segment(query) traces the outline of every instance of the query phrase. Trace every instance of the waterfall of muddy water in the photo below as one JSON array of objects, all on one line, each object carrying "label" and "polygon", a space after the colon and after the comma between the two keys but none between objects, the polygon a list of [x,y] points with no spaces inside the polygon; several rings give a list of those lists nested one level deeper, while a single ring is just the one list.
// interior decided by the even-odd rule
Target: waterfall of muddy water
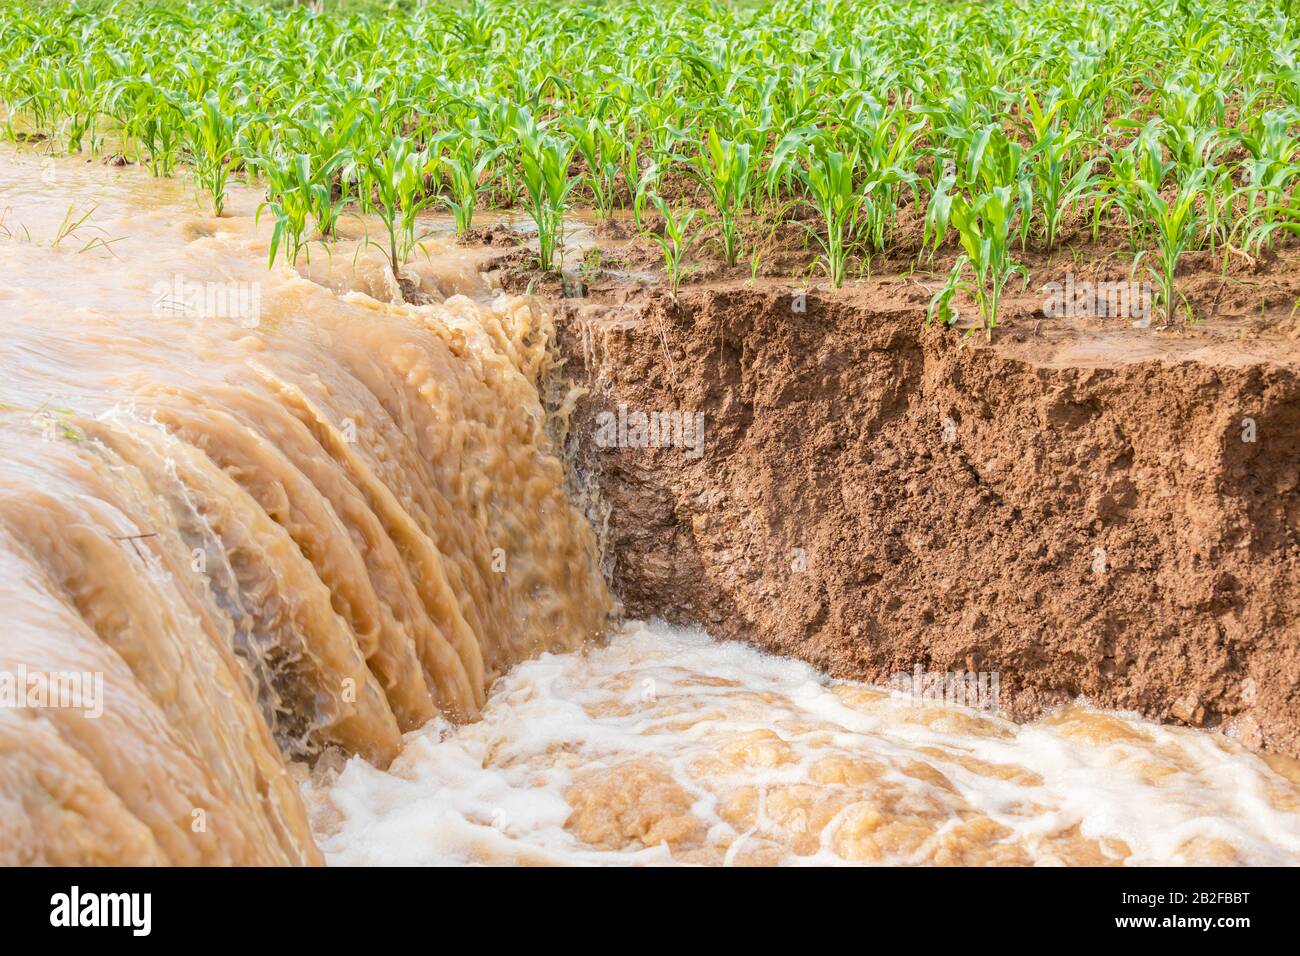
[{"label": "waterfall of muddy water", "polygon": [[[269,216],[254,222],[258,194],[242,188],[221,220],[200,215],[187,182],[151,179],[144,171],[5,151],[0,163],[0,662],[0,863],[279,863],[320,861],[290,762],[335,749],[384,766],[398,754],[403,736],[432,720],[475,720],[492,682],[517,662],[543,651],[571,649],[602,633],[611,602],[599,573],[593,535],[563,495],[563,467],[551,452],[537,386],[546,365],[547,320],[523,300],[492,296],[469,255],[442,239],[414,269],[423,305],[404,305],[374,248],[348,240],[312,249],[310,263],[267,269]],[[56,700],[32,689],[83,675],[79,696]]]},{"label": "waterfall of muddy water", "polygon": [[319,841],[330,861],[349,864],[496,863],[755,864],[860,863],[1009,864],[1294,863],[1300,860],[1300,763],[1255,755],[1224,737],[1076,706],[1024,726],[966,708],[917,704],[887,690],[828,678],[801,663],[773,658],[744,645],[718,643],[698,632],[633,622],[601,648],[581,654],[547,655],[520,665],[495,686],[481,721],[456,728],[440,719],[409,736],[404,751],[385,772],[353,758],[340,771],[321,762],[304,788]]}]

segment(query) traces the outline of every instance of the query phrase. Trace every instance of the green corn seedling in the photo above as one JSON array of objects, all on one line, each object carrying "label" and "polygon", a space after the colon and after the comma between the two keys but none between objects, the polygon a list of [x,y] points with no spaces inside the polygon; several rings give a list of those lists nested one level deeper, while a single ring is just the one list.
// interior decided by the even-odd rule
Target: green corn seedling
[{"label": "green corn seedling", "polygon": [[751,170],[749,144],[721,138],[715,129],[710,128],[700,152],[693,157],[691,169],[712,203],[714,215],[708,218],[716,231],[714,239],[727,266],[734,266],[742,253],[742,236],[744,203],[749,194]]},{"label": "green corn seedling", "polygon": [[372,197],[366,204],[380,219],[385,228],[388,247],[382,249],[394,278],[399,280],[401,268],[423,236],[416,231],[418,214],[432,202],[433,197],[425,191],[424,178],[430,164],[427,154],[415,148],[411,141],[403,137],[396,137],[385,152],[367,158],[362,165],[362,196]]},{"label": "green corn seedling", "polygon": [[186,142],[194,163],[198,182],[210,195],[214,215],[220,216],[224,208],[226,186],[232,169],[238,159],[234,152],[235,142],[235,122],[231,115],[223,110],[220,97],[216,91],[209,91],[199,103],[191,104],[185,119]]},{"label": "green corn seedling", "polygon": [[1300,168],[1295,161],[1300,145],[1300,138],[1291,135],[1290,130],[1296,114],[1290,109],[1269,111],[1249,119],[1233,139],[1248,151],[1249,158],[1243,162],[1245,210],[1240,223],[1233,231],[1247,231],[1246,247],[1256,249],[1266,244],[1271,246],[1273,236],[1278,228],[1289,229],[1289,224],[1297,221],[1296,211],[1292,206],[1295,185],[1300,177]]},{"label": "green corn seedling", "polygon": [[676,298],[684,272],[685,258],[694,242],[689,230],[699,210],[689,209],[677,214],[658,194],[650,197],[662,216],[664,225],[663,233],[649,232],[643,233],[658,245],[664,257],[665,274],[669,281],[671,294]]},{"label": "green corn seedling", "polygon": [[1018,273],[1028,280],[1028,271],[1010,256],[1009,245],[1012,220],[1017,210],[1018,198],[1012,186],[998,186],[972,199],[959,192],[952,195],[950,222],[957,232],[964,252],[958,257],[945,284],[932,298],[926,323],[937,319],[941,324],[950,325],[957,317],[951,305],[957,291],[966,291],[975,300],[986,336],[990,340],[997,323],[1001,298],[1006,285]]},{"label": "green corn seedling", "polygon": [[1092,173],[1096,161],[1091,158],[1074,169],[1075,159],[1082,146],[1081,134],[1064,126],[1059,118],[1066,102],[1057,98],[1043,109],[1033,91],[1026,91],[1028,113],[1026,129],[1032,141],[1029,151],[1030,177],[1030,201],[1023,204],[1022,214],[1028,227],[1035,211],[1041,224],[1041,234],[1045,248],[1050,250],[1054,247],[1064,218],[1077,203],[1086,202],[1097,186],[1099,178]]},{"label": "green corn seedling", "polygon": [[473,215],[481,194],[491,187],[486,175],[502,151],[501,147],[486,150],[481,140],[471,137],[457,139],[452,147],[450,154],[441,156],[440,160],[448,175],[450,196],[441,199],[453,211],[457,236],[463,236],[471,227]]},{"label": "green corn seedling", "polygon": [[569,176],[569,166],[575,150],[573,141],[541,133],[524,132],[520,136],[520,163],[528,210],[537,228],[539,249],[538,264],[543,271],[555,271],[559,266],[556,253],[563,245],[565,213],[569,194],[576,181]]},{"label": "green corn seedling", "polygon": [[322,236],[330,236],[343,203],[333,197],[333,174],[343,165],[344,156],[340,153],[313,169],[311,157],[301,152],[289,157],[261,160],[255,164],[267,178],[269,199],[258,207],[258,219],[264,209],[269,209],[275,217],[269,251],[269,261],[272,265],[282,247],[287,261],[292,267],[305,246],[309,222],[313,220]]},{"label": "green corn seedling", "polygon": [[[1178,190],[1172,199],[1166,199],[1151,182],[1139,183],[1144,216],[1151,225],[1154,250],[1141,250],[1133,261],[1134,271],[1149,258],[1156,260],[1145,268],[1157,289],[1159,303],[1163,305],[1165,326],[1172,325],[1174,320],[1176,288],[1175,277],[1178,263],[1182,255],[1194,246],[1204,227],[1204,215],[1198,211],[1198,200],[1204,199],[1206,171],[1198,169],[1178,185]],[[1190,307],[1183,298],[1184,318],[1190,314]]]},{"label": "green corn seedling", "polygon": [[578,154],[582,156],[586,168],[583,182],[591,195],[597,222],[608,218],[613,209],[616,183],[622,164],[622,137],[602,120],[594,117],[573,122],[571,126]]},{"label": "green corn seedling", "polygon": [[845,154],[817,145],[809,157],[806,179],[809,194],[823,221],[826,234],[812,232],[824,251],[821,262],[833,287],[842,287],[845,278],[848,253],[855,232],[855,220],[864,203],[864,195],[854,186],[854,174],[859,165],[857,153]]}]

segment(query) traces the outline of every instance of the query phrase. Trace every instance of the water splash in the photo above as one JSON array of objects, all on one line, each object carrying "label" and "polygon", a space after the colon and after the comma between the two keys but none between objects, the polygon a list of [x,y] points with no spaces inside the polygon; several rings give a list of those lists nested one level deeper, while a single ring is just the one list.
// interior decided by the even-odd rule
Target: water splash
[{"label": "water splash", "polygon": [[303,786],[321,844],[331,862],[346,864],[700,864],[704,865],[913,864],[1293,864],[1300,860],[1300,764],[1286,758],[1257,756],[1221,736],[1075,706],[1022,726],[965,708],[917,704],[885,689],[828,678],[802,663],[767,656],[743,644],[715,642],[701,632],[633,622],[599,650],[543,657],[520,665],[495,686],[481,722],[457,728],[439,720],[408,736],[404,752],[385,773],[359,760],[321,766]]}]

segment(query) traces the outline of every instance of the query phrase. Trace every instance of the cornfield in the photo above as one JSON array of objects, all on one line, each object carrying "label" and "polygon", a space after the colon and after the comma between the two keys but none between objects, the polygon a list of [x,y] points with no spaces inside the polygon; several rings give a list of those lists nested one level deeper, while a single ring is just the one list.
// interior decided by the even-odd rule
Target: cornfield
[{"label": "cornfield", "polygon": [[540,269],[559,268],[567,213],[583,205],[599,220],[628,209],[644,229],[655,210],[678,232],[662,244],[675,289],[685,254],[711,246],[728,266],[752,255],[754,233],[795,220],[813,231],[818,263],[834,286],[879,251],[909,247],[921,263],[946,247],[959,253],[929,310],[934,321],[951,322],[956,292],[967,289],[991,332],[1004,286],[1024,271],[1017,255],[1058,247],[1067,228],[1123,233],[1137,270],[1154,278],[1167,324],[1184,314],[1173,279],[1180,257],[1193,250],[1254,256],[1300,230],[1300,199],[1294,195],[1300,90],[1300,26],[1294,3],[1172,0],[949,3],[915,0],[873,4],[787,0],[741,5],[712,2],[432,2],[413,8],[333,13],[231,0],[176,5],[141,2],[70,4],[13,0],[0,9],[0,95],[7,137],[67,152],[117,153],[163,177],[186,169],[218,215],[233,179],[265,189],[263,212],[275,220],[271,261],[332,241],[337,217],[349,210],[378,215],[387,229],[383,249],[395,272],[421,239],[421,215],[437,207],[453,210],[459,233],[470,229],[477,208],[521,206],[537,223]]}]

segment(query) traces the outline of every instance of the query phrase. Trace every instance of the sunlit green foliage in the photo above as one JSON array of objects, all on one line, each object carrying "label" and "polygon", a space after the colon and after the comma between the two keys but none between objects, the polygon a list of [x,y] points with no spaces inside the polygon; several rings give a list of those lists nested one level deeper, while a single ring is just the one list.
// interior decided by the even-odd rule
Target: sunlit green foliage
[{"label": "sunlit green foliage", "polygon": [[1294,195],[1300,111],[1300,12],[1290,0],[1122,0],[819,2],[485,0],[309,6],[236,1],[59,3],[11,0],[0,6],[0,93],[7,135],[59,150],[122,153],[163,176],[187,169],[218,214],[231,178],[255,181],[276,224],[272,253],[293,262],[310,241],[330,241],[336,219],[348,207],[380,216],[394,273],[419,241],[424,210],[450,208],[462,233],[482,206],[522,205],[537,223],[540,267],[555,270],[564,260],[564,217],[573,206],[589,206],[600,220],[628,208],[642,229],[654,208],[697,209],[702,238],[677,250],[712,248],[728,266],[762,251],[750,230],[794,218],[814,230],[830,282],[845,282],[849,260],[891,250],[958,261],[935,314],[966,286],[991,330],[1003,286],[1025,256],[1093,235],[1130,244],[1135,266],[1152,269],[1171,317],[1177,261],[1192,249],[1258,254],[1300,231],[1300,202]]}]

